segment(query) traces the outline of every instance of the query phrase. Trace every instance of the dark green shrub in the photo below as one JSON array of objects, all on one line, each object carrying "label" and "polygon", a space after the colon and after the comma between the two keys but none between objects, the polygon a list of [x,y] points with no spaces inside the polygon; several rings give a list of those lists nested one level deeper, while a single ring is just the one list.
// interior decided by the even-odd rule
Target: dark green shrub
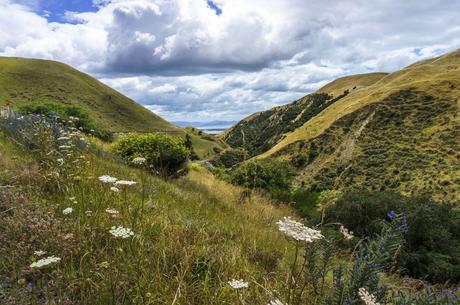
[{"label": "dark green shrub", "polygon": [[390,192],[372,192],[355,190],[344,194],[335,204],[326,211],[326,222],[338,222],[342,223],[359,237],[372,236],[380,231],[382,226],[382,219],[389,218],[389,211],[406,214],[408,228],[406,245],[400,257],[400,263],[405,269],[408,275],[415,277],[429,280],[436,283],[443,283],[448,281],[456,283],[460,282],[460,221],[460,213],[459,209],[447,204],[440,204],[427,197],[405,197],[399,194]]},{"label": "dark green shrub", "polygon": [[244,161],[245,155],[244,151],[241,149],[229,149],[222,151],[213,161],[214,165],[218,166],[222,166],[226,168],[229,168],[234,166],[235,165]]},{"label": "dark green shrub", "polygon": [[105,141],[111,141],[113,138],[113,134],[109,131],[106,130],[97,124],[89,114],[89,113],[80,107],[73,105],[69,105],[60,103],[46,102],[33,102],[19,106],[17,110],[19,113],[26,114],[39,114],[48,116],[54,113],[61,119],[67,120],[71,117],[75,117],[79,120],[74,121],[75,127],[82,129],[83,132],[91,134]]},{"label": "dark green shrub", "polygon": [[165,176],[172,176],[177,174],[180,170],[184,169],[184,166],[190,155],[190,150],[186,147],[183,139],[179,137],[173,137],[169,135],[160,133],[140,134],[131,133],[119,139],[113,146],[113,150],[128,162],[130,162],[137,157],[144,157],[147,161],[147,165],[155,171]]},{"label": "dark green shrub", "polygon": [[231,171],[231,182],[235,184],[244,186],[248,188],[259,188],[264,189],[279,197],[283,194],[289,193],[294,175],[294,168],[287,162],[269,159],[265,159],[263,160],[250,161],[243,163]]}]

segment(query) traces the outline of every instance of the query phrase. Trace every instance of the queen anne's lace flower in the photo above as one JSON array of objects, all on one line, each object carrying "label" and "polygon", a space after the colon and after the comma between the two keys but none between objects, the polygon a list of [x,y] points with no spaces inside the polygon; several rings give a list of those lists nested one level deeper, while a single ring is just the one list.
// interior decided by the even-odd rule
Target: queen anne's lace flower
[{"label": "queen anne's lace flower", "polygon": [[107,211],[105,212],[112,215],[116,215],[120,213],[116,210],[111,208],[108,208],[104,211]]},{"label": "queen anne's lace flower", "polygon": [[118,227],[114,226],[108,231],[115,237],[118,238],[124,238],[122,239],[128,238],[134,235],[134,233],[130,228],[126,228],[119,226]]},{"label": "queen anne's lace flower", "polygon": [[138,158],[134,158],[132,161],[133,164],[137,165],[141,165],[145,164],[146,160],[147,159],[140,157],[136,157]]},{"label": "queen anne's lace flower", "polygon": [[364,288],[359,288],[358,294],[362,301],[367,305],[380,305],[380,303],[378,303],[375,297],[371,294]]},{"label": "queen anne's lace flower", "polygon": [[275,299],[275,300],[269,302],[268,305],[289,305],[287,304],[282,303],[279,299]]},{"label": "queen anne's lace flower", "polygon": [[39,251],[34,251],[34,255],[38,256],[42,256],[46,254],[46,252],[41,250],[37,250]]},{"label": "queen anne's lace flower", "polygon": [[234,289],[248,288],[249,286],[248,282],[244,282],[241,278],[240,280],[233,279],[227,283]]},{"label": "queen anne's lace flower", "polygon": [[56,140],[61,141],[65,141],[70,140],[70,137],[63,136],[61,137],[60,137]]},{"label": "queen anne's lace flower", "polygon": [[137,182],[133,181],[121,180],[119,180],[115,182],[115,185],[118,186],[131,186],[137,184]]},{"label": "queen anne's lace flower", "polygon": [[277,222],[280,231],[293,238],[296,240],[301,241],[311,242],[318,239],[324,238],[320,231],[312,229],[303,225],[302,223],[290,219],[290,217],[285,217]]},{"label": "queen anne's lace flower", "polygon": [[73,208],[70,207],[65,209],[61,212],[65,215],[68,215],[72,213],[73,212]]},{"label": "queen anne's lace flower", "polygon": [[98,178],[101,182],[106,183],[113,183],[117,182],[118,179],[114,177],[112,177],[108,175],[103,175]]},{"label": "queen anne's lace flower", "polygon": [[354,231],[350,231],[342,225],[340,227],[340,231],[343,236],[346,240],[350,240],[354,237],[353,232]]},{"label": "queen anne's lace flower", "polygon": [[114,186],[110,188],[111,191],[117,193],[121,191],[116,187],[115,188]]},{"label": "queen anne's lace flower", "polygon": [[54,256],[49,256],[49,257],[42,259],[39,260],[35,262],[30,265],[30,268],[39,268],[55,263],[59,262],[61,259],[61,258]]}]

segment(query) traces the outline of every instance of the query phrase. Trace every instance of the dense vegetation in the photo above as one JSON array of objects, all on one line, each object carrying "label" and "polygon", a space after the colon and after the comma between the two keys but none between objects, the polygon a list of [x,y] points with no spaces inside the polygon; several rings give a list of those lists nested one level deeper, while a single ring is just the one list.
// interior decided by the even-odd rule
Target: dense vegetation
[{"label": "dense vegetation", "polygon": [[[395,193],[387,192],[351,191],[342,196],[327,210],[326,217],[327,222],[341,222],[359,237],[373,236],[382,230],[382,219],[389,219],[392,215],[404,213],[408,229],[406,237],[406,244],[399,258],[400,265],[404,268],[402,272],[413,277],[424,279],[437,283],[460,283],[460,210],[448,204],[440,204],[426,197],[404,197]],[[389,215],[388,211],[392,211]]]},{"label": "dense vegetation", "polygon": [[146,163],[144,165],[151,170],[165,176],[178,175],[180,170],[184,171],[185,163],[190,156],[190,149],[186,147],[185,142],[181,138],[175,137],[165,134],[136,134],[132,133],[121,137],[113,146],[113,151],[125,159],[128,163],[132,163],[137,158],[141,158],[146,160],[137,163]]}]

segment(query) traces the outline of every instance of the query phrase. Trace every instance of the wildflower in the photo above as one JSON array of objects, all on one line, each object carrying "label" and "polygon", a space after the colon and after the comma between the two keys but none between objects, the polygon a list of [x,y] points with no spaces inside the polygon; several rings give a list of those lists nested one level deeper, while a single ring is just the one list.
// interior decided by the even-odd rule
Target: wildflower
[{"label": "wildflower", "polygon": [[310,228],[305,226],[299,222],[290,219],[290,217],[284,217],[283,220],[279,220],[277,223],[280,231],[293,238],[296,240],[301,241],[311,242],[318,239],[324,238],[320,231],[316,230]]},{"label": "wildflower", "polygon": [[289,304],[284,304],[278,299],[273,300],[275,301],[270,301],[268,305],[287,305]]},{"label": "wildflower", "polygon": [[38,256],[42,256],[46,254],[46,252],[41,250],[37,250],[39,251],[34,251],[34,255]]},{"label": "wildflower", "polygon": [[65,215],[68,215],[72,213],[73,212],[73,208],[69,207],[65,209],[61,212]]},{"label": "wildflower", "polygon": [[112,215],[116,215],[120,213],[116,210],[111,208],[108,208],[104,211],[107,211],[105,212]]},{"label": "wildflower", "polygon": [[120,190],[116,187],[111,187],[110,190],[116,193],[118,193]]},{"label": "wildflower", "polygon": [[85,214],[88,216],[92,216],[93,212],[91,210],[87,210],[86,212],[85,210]]},{"label": "wildflower", "polygon": [[60,158],[56,160],[57,162],[58,163],[60,164],[58,165],[63,165],[64,164],[64,160],[61,158]]},{"label": "wildflower", "polygon": [[77,198],[74,196],[70,197],[69,198],[70,201],[73,201]]},{"label": "wildflower", "polygon": [[141,157],[136,157],[138,158],[134,158],[132,161],[133,164],[136,165],[141,165],[145,164],[146,160],[146,159]]},{"label": "wildflower", "polygon": [[42,259],[39,260],[35,262],[30,265],[30,268],[39,268],[55,263],[59,262],[61,259],[61,258],[54,256],[49,256],[49,257]]},{"label": "wildflower", "polygon": [[358,294],[362,301],[367,305],[380,305],[377,301],[375,297],[371,294],[364,288],[359,288]]},{"label": "wildflower", "polygon": [[106,183],[113,183],[117,182],[118,179],[117,178],[106,175],[103,175],[98,178],[101,182]]},{"label": "wildflower", "polygon": [[69,149],[72,147],[69,145],[63,145],[59,146],[59,149]]},{"label": "wildflower", "polygon": [[387,215],[388,217],[392,219],[392,217],[393,219],[396,215],[395,211],[391,210]]},{"label": "wildflower", "polygon": [[230,286],[234,289],[248,288],[249,285],[248,282],[244,282],[241,278],[240,280],[232,279],[233,280],[228,282]]},{"label": "wildflower", "polygon": [[121,226],[116,227],[114,226],[113,225],[109,231],[114,237],[118,238],[122,238],[124,239],[134,235],[134,232],[129,228],[125,228]]},{"label": "wildflower", "polygon": [[70,137],[68,137],[62,136],[64,137],[60,137],[56,140],[61,141],[65,141],[70,140]]},{"label": "wildflower", "polygon": [[340,227],[340,232],[346,240],[350,240],[354,237],[353,232],[354,231],[350,231],[342,225]]},{"label": "wildflower", "polygon": [[133,181],[121,180],[119,180],[115,182],[115,185],[118,186],[131,186],[137,184],[137,182]]}]

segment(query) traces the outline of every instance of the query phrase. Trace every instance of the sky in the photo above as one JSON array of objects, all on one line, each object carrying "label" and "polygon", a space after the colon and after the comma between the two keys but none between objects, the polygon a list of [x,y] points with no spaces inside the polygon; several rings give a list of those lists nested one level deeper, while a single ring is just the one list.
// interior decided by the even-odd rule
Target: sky
[{"label": "sky", "polygon": [[342,76],[379,71],[392,72],[417,61],[433,57],[460,48],[460,0],[214,0],[0,0],[0,55],[51,59],[64,62],[99,79],[170,121],[193,121],[238,120],[255,112],[291,102]]}]

